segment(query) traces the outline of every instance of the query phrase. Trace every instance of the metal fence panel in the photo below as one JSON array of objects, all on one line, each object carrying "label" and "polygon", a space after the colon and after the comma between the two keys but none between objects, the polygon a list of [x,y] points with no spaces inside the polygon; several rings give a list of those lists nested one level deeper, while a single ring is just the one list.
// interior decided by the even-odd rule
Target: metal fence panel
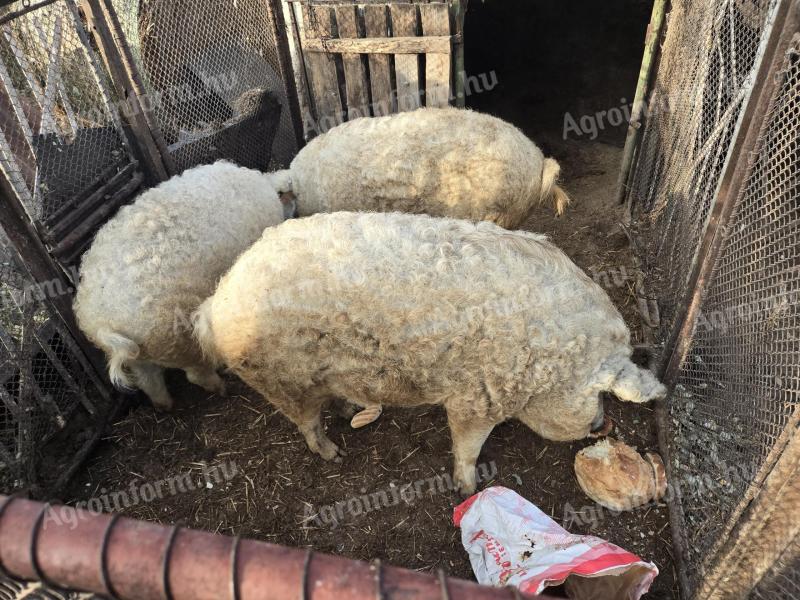
[{"label": "metal fence panel", "polygon": [[[74,1],[58,1],[31,10],[0,25],[0,143],[0,167],[13,184],[33,220],[46,222],[94,182],[116,168],[131,162],[115,101],[111,95],[109,83],[87,36]],[[5,9],[6,13],[24,9],[28,3],[15,2]]]},{"label": "metal fence panel", "polygon": [[[108,182],[131,193],[142,180],[128,146],[120,113],[121,107],[113,96],[106,72],[94,49],[74,0],[13,2],[0,9],[0,181],[2,185],[3,218],[8,234],[0,228],[0,490],[26,489],[35,493],[53,490],[74,467],[90,441],[102,429],[111,404],[109,391],[70,332],[66,319],[76,272],[72,267],[62,271],[46,250],[60,259],[63,266],[73,265],[112,205],[130,198],[113,198]],[[20,245],[29,263],[24,263],[9,239]]]},{"label": "metal fence panel", "polygon": [[800,404],[800,252],[798,199],[800,195],[800,74],[799,47],[793,48],[782,76],[781,91],[770,113],[769,123],[744,192],[735,211],[713,279],[708,286],[694,333],[692,347],[681,369],[671,407],[674,430],[672,453],[674,465],[684,473],[681,481],[691,563],[699,566],[726,531],[729,519],[747,492],[765,476],[765,461],[777,454],[795,428]]},{"label": "metal fence panel", "polygon": [[686,289],[687,280],[714,201],[717,188],[737,127],[742,108],[748,96],[759,50],[767,33],[767,18],[777,2],[773,0],[727,0],[720,2],[695,2],[679,0],[674,2],[667,18],[667,31],[659,66],[645,113],[647,119],[631,189],[634,206],[642,220],[641,238],[644,243],[647,267],[656,278],[662,306],[661,333],[665,338],[674,326],[675,310]]},{"label": "metal fence panel", "polygon": [[[714,559],[736,523],[749,516],[747,507],[796,431],[800,415],[800,218],[798,203],[800,196],[800,38],[796,37],[785,57],[780,50],[777,87],[762,126],[754,157],[749,155],[744,184],[734,191],[731,218],[721,223],[721,248],[701,257],[712,269],[709,276],[696,279],[703,291],[688,351],[678,370],[669,404],[667,447],[682,520],[683,560],[690,589],[698,589],[707,570],[725,568]],[[682,325],[681,306],[692,292],[701,243],[709,233],[709,220],[719,199],[723,172],[743,163],[740,156],[732,163],[733,141],[744,137],[750,123],[741,123],[758,71],[761,77],[774,58],[765,53],[779,7],[798,5],[761,0],[733,0],[716,3],[673,3],[648,119],[633,177],[632,196],[645,268],[650,275],[647,289],[658,297],[661,316],[660,339],[667,342]],[[770,581],[796,582],[796,563],[785,560]],[[769,595],[766,577],[759,597],[781,598],[794,596]]]},{"label": "metal fence panel", "polygon": [[794,542],[783,554],[749,596],[750,600],[774,600],[778,598],[784,598],[789,599],[800,598],[800,538],[796,538]]},{"label": "metal fence panel", "polygon": [[[86,441],[86,431],[81,429],[89,423],[100,421],[109,407],[109,398],[82,353],[60,321],[47,307],[43,300],[47,295],[68,294],[70,289],[63,289],[58,281],[50,285],[33,282],[21,265],[16,254],[0,229],[0,489],[7,490],[36,487],[45,488],[55,483],[64,472],[71,467],[71,461]],[[53,454],[47,455],[45,448],[51,441],[56,448]],[[44,458],[48,461],[46,467],[38,471],[39,461]]]},{"label": "metal fence panel", "polygon": [[[247,167],[269,170],[288,166],[297,149],[284,74],[282,74],[270,2],[255,0],[210,0],[199,5],[191,0],[112,0],[146,89],[143,100],[153,111],[179,171],[191,166],[225,158]],[[273,143],[259,127],[261,113],[275,109],[263,99],[267,93],[274,94],[282,108],[278,130]]]}]

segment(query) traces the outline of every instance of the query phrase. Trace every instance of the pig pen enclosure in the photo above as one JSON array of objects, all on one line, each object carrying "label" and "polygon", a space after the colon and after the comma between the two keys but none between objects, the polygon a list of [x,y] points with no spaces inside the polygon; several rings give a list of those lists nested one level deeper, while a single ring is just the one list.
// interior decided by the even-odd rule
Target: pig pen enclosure
[{"label": "pig pen enclosure", "polygon": [[[175,373],[169,381],[179,403],[169,415],[113,390],[106,379],[104,361],[76,329],[70,303],[81,256],[99,227],[139,192],[190,166],[224,158],[263,171],[285,166],[305,140],[341,121],[448,103],[490,112],[514,123],[561,162],[563,183],[575,203],[557,220],[544,206],[531,214],[524,228],[545,233],[606,290],[629,324],[634,342],[647,347],[671,394],[662,405],[636,406],[605,400],[618,438],[642,451],[661,451],[668,468],[669,500],[616,515],[596,505],[578,488],[572,466],[576,451],[592,442],[549,443],[516,422],[496,427],[479,457],[481,484],[513,488],[574,533],[593,533],[656,563],[661,572],[647,598],[800,598],[798,554],[800,331],[797,320],[800,93],[800,2],[789,0],[726,0],[714,3],[578,2],[569,16],[560,2],[352,2],[320,0],[216,0],[202,4],[185,0],[36,0],[0,3],[0,219],[2,226],[0,330],[0,492],[19,491],[41,499],[88,503],[129,516],[430,571],[473,578],[451,511],[461,498],[446,482],[451,463],[446,417],[440,408],[386,410],[377,423],[357,432],[332,413],[324,419],[329,435],[350,453],[342,464],[326,463],[309,452],[297,429],[246,386],[231,379],[228,397],[210,396]],[[0,597],[16,597],[16,584],[0,582]],[[624,188],[616,188],[621,163]]]}]

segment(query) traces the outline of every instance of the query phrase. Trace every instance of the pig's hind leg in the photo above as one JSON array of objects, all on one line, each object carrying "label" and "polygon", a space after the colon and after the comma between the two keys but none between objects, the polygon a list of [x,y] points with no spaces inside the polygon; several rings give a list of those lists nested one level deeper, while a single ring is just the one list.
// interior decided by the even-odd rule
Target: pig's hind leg
[{"label": "pig's hind leg", "polygon": [[290,420],[295,424],[304,436],[308,446],[311,451],[320,455],[323,459],[341,462],[342,458],[346,453],[327,437],[322,426],[321,412],[330,400],[330,394],[317,389],[309,389],[298,399],[274,393],[268,396],[268,400],[274,405]]}]

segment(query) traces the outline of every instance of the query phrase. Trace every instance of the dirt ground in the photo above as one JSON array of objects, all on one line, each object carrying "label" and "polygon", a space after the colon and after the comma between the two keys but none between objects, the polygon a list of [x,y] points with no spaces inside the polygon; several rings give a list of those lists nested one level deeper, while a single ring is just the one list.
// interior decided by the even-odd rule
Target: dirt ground
[{"label": "dirt ground", "polygon": [[[143,519],[244,536],[291,546],[311,546],[317,550],[365,560],[376,559],[417,570],[443,569],[451,575],[472,579],[471,566],[452,521],[452,508],[462,500],[456,491],[436,493],[359,515],[355,509],[331,520],[337,503],[450,472],[451,466],[450,442],[444,412],[438,406],[412,410],[390,409],[373,425],[354,432],[342,418],[329,413],[324,421],[332,438],[350,453],[342,464],[327,463],[309,452],[297,429],[242,383],[231,380],[229,398],[209,396],[176,373],[169,379],[178,399],[174,414],[156,414],[150,406],[141,405],[116,424],[72,483],[65,500],[70,503],[191,473],[196,489],[123,508],[124,514]],[[485,445],[478,461],[497,473],[483,486],[502,485],[519,492],[573,532],[596,534],[656,563],[661,571],[648,598],[673,598],[673,577],[667,511],[664,505],[654,505],[616,516],[600,509],[578,489],[572,466],[575,452],[592,441],[568,444],[544,441],[519,423],[507,423],[497,427]],[[527,228],[548,233],[587,272],[634,267],[626,238],[617,225],[622,213],[611,198],[621,149],[606,144],[553,141],[542,141],[563,164],[566,186],[575,201],[567,216],[556,220],[545,207],[531,216]],[[607,411],[617,425],[615,436],[643,451],[657,449],[651,407],[623,404],[613,400],[605,403]],[[609,278],[608,292],[624,314],[636,338],[641,330],[630,281]],[[203,475],[203,468],[221,464],[217,479]]]}]

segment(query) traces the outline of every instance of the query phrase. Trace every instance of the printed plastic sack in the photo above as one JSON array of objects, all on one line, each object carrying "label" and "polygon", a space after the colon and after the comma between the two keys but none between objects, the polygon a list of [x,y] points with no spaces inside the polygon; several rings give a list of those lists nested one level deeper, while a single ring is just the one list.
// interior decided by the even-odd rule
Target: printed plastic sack
[{"label": "printed plastic sack", "polygon": [[500,486],[489,488],[471,497],[454,509],[454,524],[462,529],[462,542],[469,555],[473,570],[479,583],[497,586],[514,586],[524,593],[541,594],[545,588],[563,583],[570,598],[578,600],[638,600],[648,589],[659,571],[655,565],[597,537],[570,534],[535,506],[511,490]]}]

